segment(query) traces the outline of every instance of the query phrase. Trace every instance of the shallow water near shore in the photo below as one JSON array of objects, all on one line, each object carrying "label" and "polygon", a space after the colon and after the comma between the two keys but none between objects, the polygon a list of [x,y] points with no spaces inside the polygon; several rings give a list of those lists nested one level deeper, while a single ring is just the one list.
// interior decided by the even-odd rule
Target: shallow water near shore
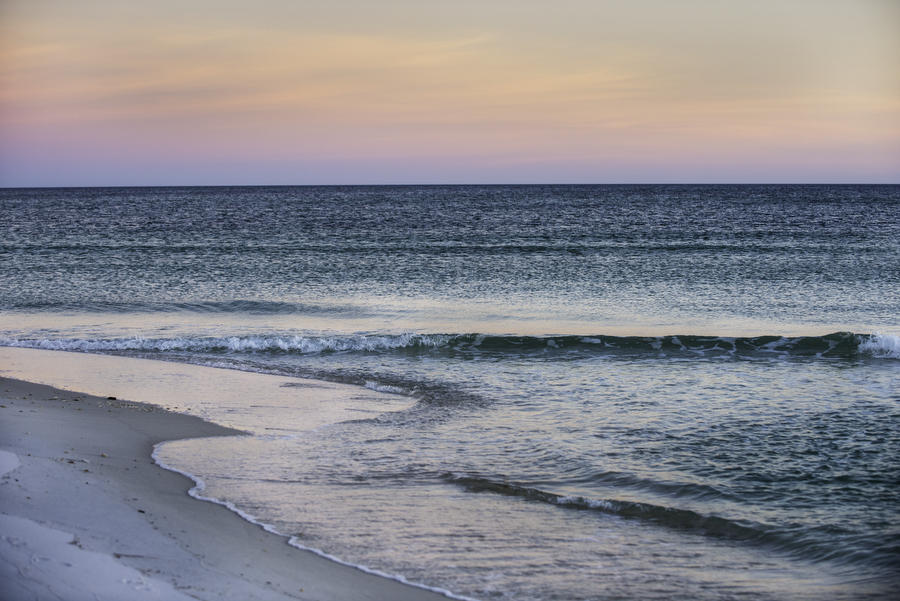
[{"label": "shallow water near shore", "polygon": [[[0,345],[106,353],[356,384],[399,399],[395,405],[361,399],[344,420],[309,431],[288,426],[291,400],[247,399],[246,407],[204,405],[205,417],[256,433],[249,438],[169,442],[158,449],[161,461],[202,478],[205,494],[230,503],[306,547],[472,598],[547,599],[831,599],[884,598],[899,584],[900,450],[900,188],[893,186],[652,186],[494,187],[4,190],[0,276],[17,285],[0,291]],[[282,391],[302,399],[300,382]]]}]

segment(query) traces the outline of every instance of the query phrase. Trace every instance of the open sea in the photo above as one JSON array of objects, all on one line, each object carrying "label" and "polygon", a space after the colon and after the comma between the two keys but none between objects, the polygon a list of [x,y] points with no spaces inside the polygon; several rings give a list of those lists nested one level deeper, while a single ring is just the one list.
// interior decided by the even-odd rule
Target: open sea
[{"label": "open sea", "polygon": [[204,495],[229,503],[305,547],[465,598],[531,600],[757,600],[890,599],[900,592],[900,186],[492,186],[0,189],[0,345],[123,355],[354,384],[407,397],[409,408],[384,413],[359,407],[360,418],[302,432],[257,398],[242,409],[259,427],[240,444],[225,446],[215,440],[165,444],[158,450],[165,463],[204,480]]}]

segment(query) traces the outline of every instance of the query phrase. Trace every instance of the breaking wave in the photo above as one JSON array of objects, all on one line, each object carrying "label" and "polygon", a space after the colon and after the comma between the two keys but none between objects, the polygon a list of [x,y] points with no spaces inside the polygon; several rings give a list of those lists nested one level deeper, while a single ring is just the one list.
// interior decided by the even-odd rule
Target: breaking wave
[{"label": "breaking wave", "polygon": [[531,357],[541,359],[572,359],[596,357],[649,358],[660,357],[687,358],[844,358],[867,357],[882,359],[900,359],[900,336],[876,333],[867,335],[840,332],[821,336],[790,337],[776,336],[741,337],[685,336],[628,337],[599,335],[595,336],[512,336],[469,334],[369,334],[324,336],[284,335],[214,337],[130,338],[0,338],[0,346],[7,346],[66,351],[107,352],[286,353],[297,354],[344,353],[382,353],[386,352],[425,353],[501,359],[505,357]]}]

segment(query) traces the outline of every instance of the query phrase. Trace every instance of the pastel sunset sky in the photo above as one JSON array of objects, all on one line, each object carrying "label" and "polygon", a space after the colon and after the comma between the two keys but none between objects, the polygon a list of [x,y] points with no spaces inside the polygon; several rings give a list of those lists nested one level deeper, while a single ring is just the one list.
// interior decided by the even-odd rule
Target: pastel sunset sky
[{"label": "pastel sunset sky", "polygon": [[99,0],[0,0],[0,186],[255,184],[751,182],[900,182],[900,3],[895,0],[687,0],[423,1],[157,0],[150,2]]}]

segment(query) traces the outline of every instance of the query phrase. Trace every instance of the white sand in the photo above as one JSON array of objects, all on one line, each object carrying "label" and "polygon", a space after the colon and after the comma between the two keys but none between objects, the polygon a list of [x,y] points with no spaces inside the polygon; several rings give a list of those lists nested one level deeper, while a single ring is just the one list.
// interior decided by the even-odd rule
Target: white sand
[{"label": "white sand", "polygon": [[40,525],[34,521],[0,513],[0,558],[0,579],[4,583],[2,590],[6,599],[65,599],[73,601],[101,599],[156,600],[187,600],[192,598],[178,591],[165,581],[147,577],[137,570],[119,563],[110,555],[84,550],[72,534]]},{"label": "white sand", "polygon": [[[187,478],[156,466],[150,457],[154,443],[191,437],[236,435],[235,431],[190,416],[169,412],[154,406],[75,394],[43,385],[2,378],[0,386],[0,470],[0,546],[0,600],[41,599],[217,599],[414,600],[446,599],[440,594],[372,575],[289,546],[286,540],[244,520],[223,506],[195,500],[186,493],[194,484]],[[315,388],[303,393],[314,396]]]}]

